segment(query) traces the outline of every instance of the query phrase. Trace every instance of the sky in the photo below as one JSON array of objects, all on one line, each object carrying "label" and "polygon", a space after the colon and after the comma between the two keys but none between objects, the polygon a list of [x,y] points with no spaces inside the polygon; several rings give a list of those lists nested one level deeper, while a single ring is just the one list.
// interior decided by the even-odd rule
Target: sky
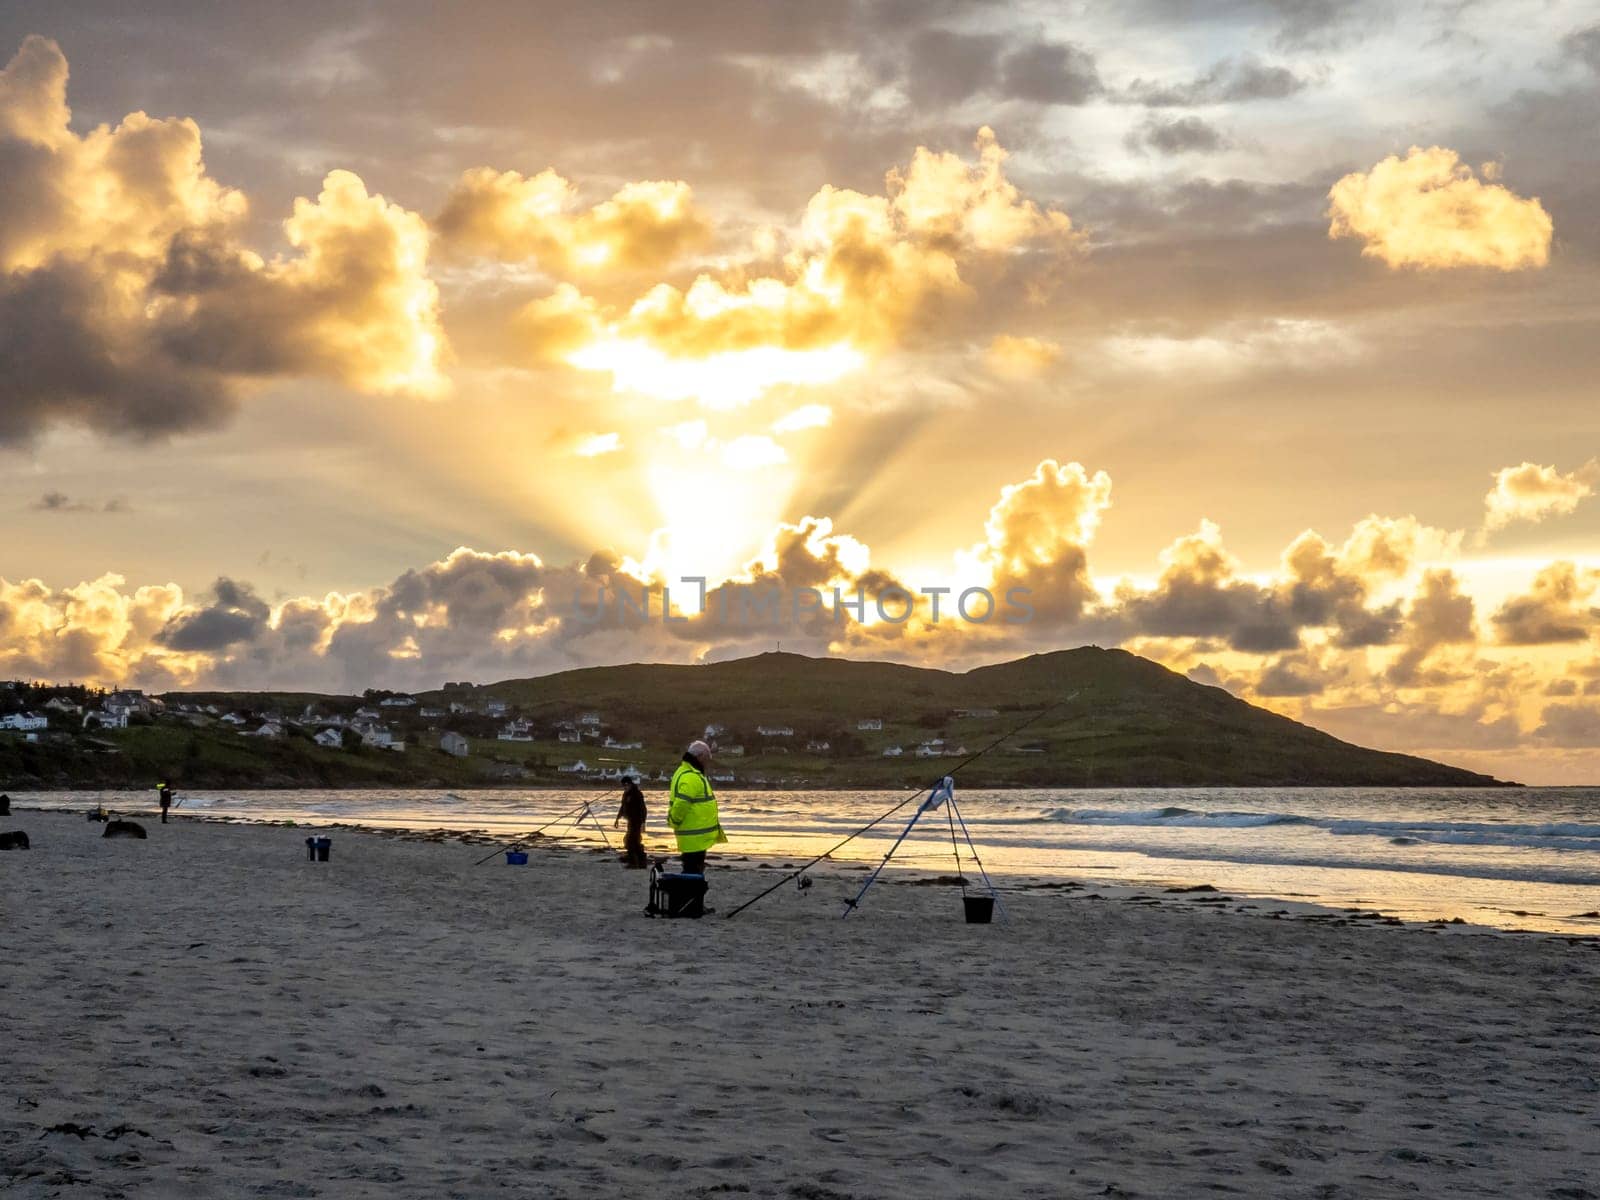
[{"label": "sky", "polygon": [[[623,661],[711,661],[773,648],[963,668],[1078,644],[1120,646],[1339,736],[1535,783],[1600,783],[1600,116],[1600,24],[1585,3],[1127,0],[1119,3],[512,3],[56,4],[11,0],[0,17],[0,402],[0,675],[167,688],[415,689]],[[604,602],[672,588],[674,621]]]}]

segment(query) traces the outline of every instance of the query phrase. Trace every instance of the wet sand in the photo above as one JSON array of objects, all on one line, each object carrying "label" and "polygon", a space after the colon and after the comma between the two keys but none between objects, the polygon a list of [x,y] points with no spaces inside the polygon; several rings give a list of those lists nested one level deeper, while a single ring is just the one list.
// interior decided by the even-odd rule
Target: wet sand
[{"label": "wet sand", "polygon": [[[1600,1186],[1600,942],[1418,926],[1181,894],[1056,887],[1006,895],[1009,925],[964,926],[954,889],[887,880],[848,921],[837,917],[859,874],[821,875],[804,895],[790,884],[731,922],[644,919],[645,877],[586,849],[535,850],[530,867],[470,866],[486,846],[337,830],[329,864],[305,862],[304,829],[146,819],[149,841],[104,840],[81,816],[21,811],[2,824],[30,832],[32,850],[1,854],[0,1191],[17,1196],[531,1197],[597,1195],[853,1197],[1262,1196],[1597,1196]],[[725,913],[777,874],[713,862],[713,903]]]}]

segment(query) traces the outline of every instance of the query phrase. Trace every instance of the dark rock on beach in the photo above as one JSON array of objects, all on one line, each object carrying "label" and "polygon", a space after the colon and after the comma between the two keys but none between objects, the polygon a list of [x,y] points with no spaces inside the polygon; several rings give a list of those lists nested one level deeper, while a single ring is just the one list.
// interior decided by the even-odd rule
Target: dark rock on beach
[{"label": "dark rock on beach", "polygon": [[102,835],[103,838],[124,838],[147,839],[147,833],[143,826],[136,822],[118,819],[109,821]]},{"label": "dark rock on beach", "polygon": [[0,851],[19,850],[25,850],[30,848],[29,838],[26,832],[20,830],[0,832]]}]

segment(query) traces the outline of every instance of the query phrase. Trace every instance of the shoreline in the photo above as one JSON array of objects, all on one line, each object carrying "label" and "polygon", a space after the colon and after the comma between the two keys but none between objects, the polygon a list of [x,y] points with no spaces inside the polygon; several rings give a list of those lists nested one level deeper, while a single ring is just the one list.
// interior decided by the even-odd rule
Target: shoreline
[{"label": "shoreline", "polygon": [[[1176,877],[1159,883],[1078,879],[1066,871],[997,874],[996,887],[1002,896],[1032,893],[1054,893],[1066,898],[1164,908],[1202,905],[1220,912],[1273,920],[1297,920],[1370,928],[1385,927],[1458,933],[1475,932],[1498,936],[1549,938],[1600,949],[1600,933],[1513,928],[1461,918],[1424,920],[1404,919],[1374,906],[1345,906],[1290,897],[1219,888],[1201,877]],[[328,830],[417,843],[452,843],[475,848],[519,846],[532,854],[587,854],[616,857],[604,845],[533,833],[509,839],[486,830],[411,826],[384,826],[344,820],[283,820],[172,810],[172,822],[248,827]],[[716,856],[718,872],[779,875],[799,868],[807,860],[801,856],[789,862],[780,854],[757,855],[742,851]],[[877,885],[929,887],[951,878],[949,870],[890,862]],[[871,865],[825,859],[805,869],[807,873],[834,878],[864,877]],[[112,815],[159,825],[159,810],[109,810]],[[13,805],[13,812],[83,816],[78,811]],[[677,857],[664,843],[649,849],[650,858]],[[647,870],[628,873],[646,877]],[[659,830],[650,833],[660,843]]]},{"label": "shoreline", "polygon": [[[20,1196],[278,1195],[430,1200],[441,1195],[759,1195],[808,1199],[1153,1196],[1223,1192],[1277,1196],[1580,1195],[1593,1179],[1593,1086],[1600,1036],[1590,1019],[1600,957],[1559,937],[1363,926],[1367,921],[1249,919],[1218,904],[1113,903],[1043,891],[1006,893],[1010,923],[968,927],[948,889],[887,882],[847,921],[837,915],[857,876],[819,875],[810,892],[783,889],[736,920],[664,921],[643,918],[644,872],[621,870],[597,851],[555,846],[522,868],[470,865],[484,847],[433,834],[339,831],[328,864],[306,862],[300,829],[197,818],[149,828],[150,841],[107,840],[78,813],[28,813],[35,849],[3,856],[9,942],[25,949],[0,978],[10,1037],[0,1125],[0,1180]],[[716,868],[711,900],[725,912],[777,872]]]}]

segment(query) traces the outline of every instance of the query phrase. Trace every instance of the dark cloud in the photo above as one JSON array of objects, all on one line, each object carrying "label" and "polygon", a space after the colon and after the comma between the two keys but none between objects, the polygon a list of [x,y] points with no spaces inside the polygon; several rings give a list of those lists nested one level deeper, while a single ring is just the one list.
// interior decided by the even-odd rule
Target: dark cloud
[{"label": "dark cloud", "polygon": [[237,644],[255,640],[267,629],[271,607],[256,595],[251,585],[220,576],[214,585],[212,601],[203,607],[186,611],[172,618],[156,636],[157,643],[172,650],[188,652],[219,653]]},{"label": "dark cloud", "polygon": [[1151,150],[1169,156],[1194,153],[1206,154],[1219,152],[1230,145],[1229,139],[1220,129],[1195,115],[1169,119],[1150,118],[1128,134],[1126,144],[1133,151]]},{"label": "dark cloud", "polygon": [[1137,78],[1122,94],[1123,100],[1152,107],[1189,107],[1228,103],[1284,99],[1297,94],[1308,86],[1307,81],[1286,67],[1266,64],[1249,57],[1239,60],[1222,60],[1197,77],[1178,83],[1161,83]]},{"label": "dark cloud", "polygon": [[1254,689],[1258,696],[1276,698],[1299,697],[1320,694],[1325,688],[1325,682],[1317,668],[1302,656],[1283,656],[1271,663],[1261,675]]},{"label": "dark cloud", "polygon": [[92,503],[81,500],[75,500],[65,493],[53,490],[45,493],[29,507],[37,511],[63,513],[98,513],[119,514],[131,511],[125,499],[120,497],[115,497],[100,503]]},{"label": "dark cloud", "polygon": [[218,426],[232,414],[237,400],[223,375],[174,356],[152,336],[145,318],[120,316],[118,303],[109,293],[110,282],[87,263],[59,263],[0,278],[0,443],[29,442],[50,424],[64,421],[105,434],[151,439]]},{"label": "dark cloud", "polygon": [[1570,33],[1562,39],[1561,48],[1566,55],[1583,63],[1595,72],[1600,73],[1600,23]]},{"label": "dark cloud", "polygon": [[1592,631],[1600,628],[1600,607],[1590,604],[1600,580],[1600,573],[1578,571],[1572,562],[1558,562],[1545,567],[1536,576],[1529,593],[1507,599],[1491,618],[1498,642],[1511,645],[1537,645],[1581,642],[1587,639]]},{"label": "dark cloud", "polygon": [[1044,104],[1070,106],[1083,105],[1103,94],[1105,89],[1098,72],[1094,56],[1082,47],[1066,43],[1037,42],[1015,50],[1006,57],[1003,66],[1003,92],[1007,97]]},{"label": "dark cloud", "polygon": [[1600,746],[1600,706],[1581,703],[1553,703],[1544,708],[1540,724],[1534,734],[1536,739],[1559,746],[1571,748],[1583,748]]},{"label": "dark cloud", "polygon": [[912,35],[908,47],[907,92],[914,104],[954,104],[990,89],[999,77],[998,56],[1004,40],[998,36],[958,33],[942,30],[925,30]]}]

